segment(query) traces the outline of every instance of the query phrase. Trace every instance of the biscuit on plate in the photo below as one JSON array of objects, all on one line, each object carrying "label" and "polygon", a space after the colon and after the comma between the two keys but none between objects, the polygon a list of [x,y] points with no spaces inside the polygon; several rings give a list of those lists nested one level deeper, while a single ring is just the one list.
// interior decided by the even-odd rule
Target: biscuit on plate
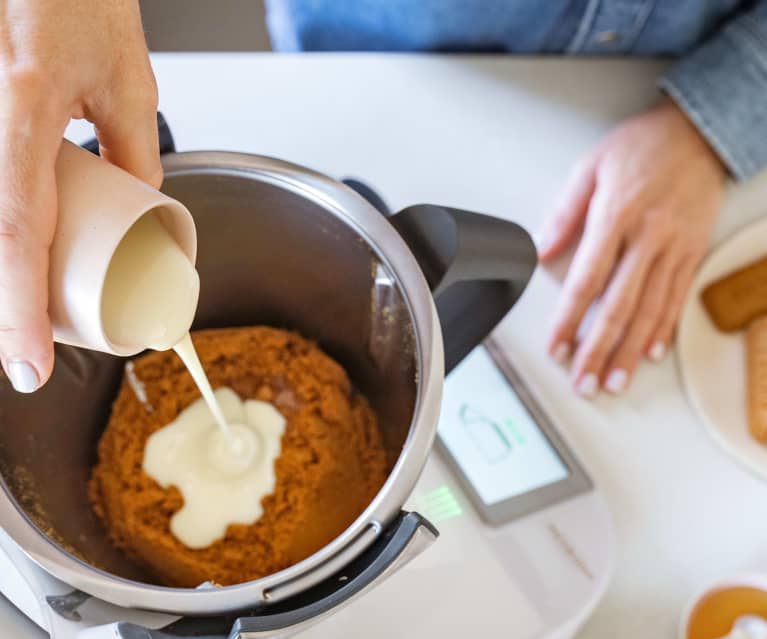
[{"label": "biscuit on plate", "polygon": [[752,323],[749,327],[746,337],[747,385],[747,404],[749,429],[752,436],[761,443],[767,443],[767,316],[763,316]]},{"label": "biscuit on plate", "polygon": [[729,274],[707,286],[701,293],[702,302],[712,320],[719,330],[726,332],[734,332],[742,329],[759,316],[767,314],[767,256]]}]

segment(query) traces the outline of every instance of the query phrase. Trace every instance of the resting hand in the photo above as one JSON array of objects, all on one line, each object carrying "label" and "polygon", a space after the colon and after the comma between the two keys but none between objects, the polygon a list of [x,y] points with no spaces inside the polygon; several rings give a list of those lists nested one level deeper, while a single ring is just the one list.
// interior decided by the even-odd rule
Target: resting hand
[{"label": "resting hand", "polygon": [[[548,219],[540,233],[539,252],[542,261],[552,260],[584,231],[565,281],[548,343],[549,354],[562,363],[572,358],[571,377],[577,393],[590,398],[602,387],[615,394],[624,391],[643,355],[658,362],[665,354],[696,267],[706,251],[713,224],[722,200],[727,169],[695,128],[670,100],[664,99],[654,107],[617,127],[575,167],[555,214]],[[597,305],[591,321],[581,328],[585,316],[592,304]]]}]

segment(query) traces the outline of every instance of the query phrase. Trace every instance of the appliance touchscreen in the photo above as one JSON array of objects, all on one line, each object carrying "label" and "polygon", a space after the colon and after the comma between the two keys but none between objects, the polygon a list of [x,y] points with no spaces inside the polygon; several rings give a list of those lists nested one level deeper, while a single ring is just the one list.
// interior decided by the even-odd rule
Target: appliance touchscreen
[{"label": "appliance touchscreen", "polygon": [[567,478],[570,472],[511,386],[492,359],[485,347],[475,348],[446,379],[438,431],[441,440],[484,504],[489,506]]}]

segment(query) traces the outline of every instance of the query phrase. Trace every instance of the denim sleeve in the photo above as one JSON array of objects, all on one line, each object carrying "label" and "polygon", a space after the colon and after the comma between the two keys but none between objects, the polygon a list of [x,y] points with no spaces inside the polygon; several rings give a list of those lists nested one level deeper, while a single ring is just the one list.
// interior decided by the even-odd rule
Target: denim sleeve
[{"label": "denim sleeve", "polygon": [[767,167],[767,0],[760,0],[748,10],[735,16],[703,44],[676,62],[659,81],[659,88],[671,97],[694,123],[737,179],[746,179]]}]

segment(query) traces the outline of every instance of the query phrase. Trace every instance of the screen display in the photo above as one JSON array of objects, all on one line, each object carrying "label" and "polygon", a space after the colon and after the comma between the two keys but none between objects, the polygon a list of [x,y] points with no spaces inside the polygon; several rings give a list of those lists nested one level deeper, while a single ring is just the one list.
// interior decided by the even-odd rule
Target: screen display
[{"label": "screen display", "polygon": [[488,506],[566,478],[569,471],[483,346],[468,355],[449,375],[444,386],[441,415],[438,428],[439,436],[482,500]]}]

